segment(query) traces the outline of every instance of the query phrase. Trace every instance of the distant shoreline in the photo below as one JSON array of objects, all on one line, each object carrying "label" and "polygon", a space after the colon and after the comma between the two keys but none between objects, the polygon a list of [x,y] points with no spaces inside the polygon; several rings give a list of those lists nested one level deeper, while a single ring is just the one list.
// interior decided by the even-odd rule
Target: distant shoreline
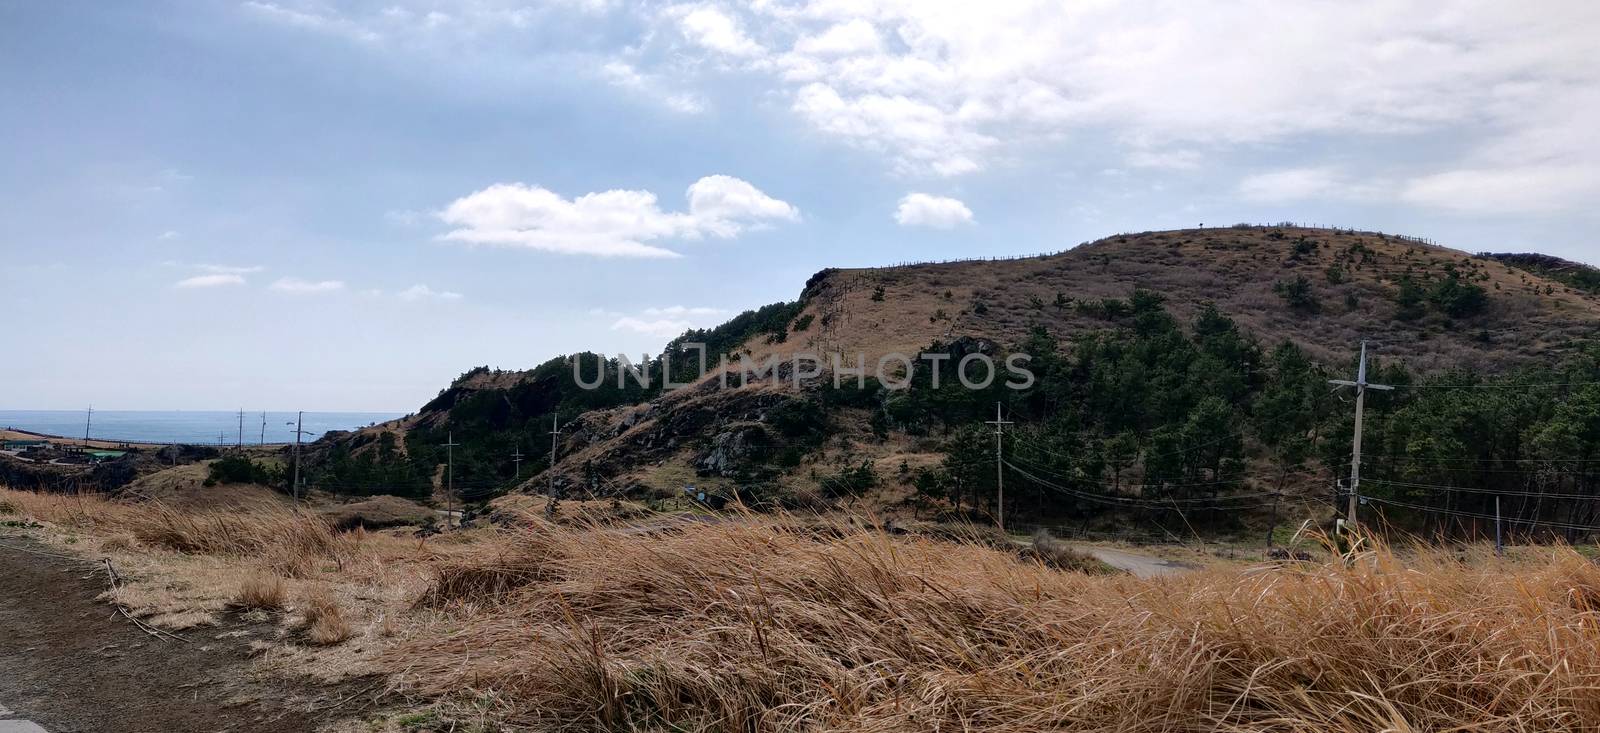
[{"label": "distant shoreline", "polygon": [[51,440],[65,444],[83,445],[86,431],[93,445],[116,444],[158,447],[172,445],[213,446],[281,446],[294,444],[296,429],[303,429],[305,442],[312,442],[332,431],[358,430],[397,417],[386,413],[356,413],[316,412],[242,413],[231,411],[134,411],[96,410],[91,417],[87,411],[37,411],[0,409],[0,427],[15,431],[17,439]]},{"label": "distant shoreline", "polygon": [[[205,446],[209,444],[190,442],[168,442],[141,440],[133,441],[90,437],[87,442],[82,438],[57,435],[8,426],[0,429],[0,437],[7,440],[24,439],[41,439],[95,447],[103,447],[158,448],[172,446]],[[267,448],[281,448],[292,444],[284,443],[247,443],[244,447]],[[237,443],[220,445],[220,447],[237,447]],[[19,438],[12,436],[24,436]]]}]

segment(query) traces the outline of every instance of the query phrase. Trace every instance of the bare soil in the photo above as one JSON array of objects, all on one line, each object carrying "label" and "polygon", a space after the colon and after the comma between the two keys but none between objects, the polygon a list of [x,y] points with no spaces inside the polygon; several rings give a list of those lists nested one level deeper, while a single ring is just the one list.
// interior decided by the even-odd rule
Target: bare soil
[{"label": "bare soil", "polygon": [[16,532],[0,532],[0,703],[58,733],[111,731],[173,733],[249,730],[253,733],[282,733],[317,730],[360,712],[377,686],[356,682],[334,685],[290,682],[258,670],[249,658],[251,638],[270,634],[269,628],[235,619],[185,633],[186,642],[158,639],[141,630],[98,597],[108,587],[105,571],[85,561],[56,556],[49,548]]}]

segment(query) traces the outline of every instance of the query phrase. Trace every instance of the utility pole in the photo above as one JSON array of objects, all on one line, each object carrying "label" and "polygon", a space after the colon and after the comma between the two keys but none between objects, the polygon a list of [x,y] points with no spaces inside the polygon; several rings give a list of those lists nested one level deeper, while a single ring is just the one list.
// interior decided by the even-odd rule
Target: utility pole
[{"label": "utility pole", "polygon": [[1003,420],[1001,412],[1001,403],[996,402],[996,420],[985,423],[995,425],[995,452],[997,483],[997,527],[1003,534],[1005,529],[1004,518],[1003,465],[1002,443],[1003,433],[1003,426],[1011,424],[1011,421]]},{"label": "utility pole", "polygon": [[300,453],[301,439],[303,432],[303,410],[298,414],[296,423],[285,423],[296,425],[295,438],[293,479],[292,492],[295,505],[298,509],[299,501],[300,477]]},{"label": "utility pole", "polygon": [[520,451],[520,447],[516,447],[513,455],[513,459],[515,470],[515,480],[520,482],[520,464],[523,459],[523,455]]},{"label": "utility pole", "polygon": [[1368,389],[1387,391],[1394,390],[1392,386],[1367,383],[1367,341],[1362,340],[1356,381],[1338,380],[1330,380],[1329,384],[1354,388],[1356,393],[1356,404],[1351,471],[1346,522],[1350,530],[1355,527],[1360,493],[1360,481],[1365,394]]},{"label": "utility pole", "polygon": [[548,469],[549,477],[549,486],[548,490],[550,499],[553,501],[556,495],[555,490],[555,466],[557,458],[558,438],[559,433],[558,418],[554,412],[552,415],[552,429],[550,434],[552,439],[552,444]]},{"label": "utility pole", "polygon": [[259,445],[265,445],[265,434],[267,426],[267,412],[261,412],[261,427]]},{"label": "utility pole", "polygon": [[1503,539],[1501,525],[1500,498],[1497,494],[1495,500],[1495,533],[1496,553],[1497,557],[1503,557],[1504,551]]},{"label": "utility pole", "polygon": [[243,421],[244,413],[241,406],[238,412],[238,437],[237,448],[242,451],[243,441]]},{"label": "utility pole", "polygon": [[447,436],[447,442],[445,446],[447,450],[447,514],[446,529],[450,529],[454,511],[453,468],[453,448],[458,446],[453,439],[453,430]]},{"label": "utility pole", "polygon": [[86,448],[90,439],[90,427],[92,423],[92,419],[93,409],[91,404],[87,409],[86,420],[85,437],[84,439]]}]

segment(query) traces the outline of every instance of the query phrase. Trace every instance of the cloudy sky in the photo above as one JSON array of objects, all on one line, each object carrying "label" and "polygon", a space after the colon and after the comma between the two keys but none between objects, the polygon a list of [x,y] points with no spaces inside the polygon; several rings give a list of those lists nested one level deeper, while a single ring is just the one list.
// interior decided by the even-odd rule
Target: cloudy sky
[{"label": "cloudy sky", "polygon": [[866,0],[646,3],[605,0],[160,1],[0,0],[0,310],[6,321],[0,369],[0,408],[412,410],[473,364],[519,369],[572,350],[652,351],[685,327],[713,325],[739,310],[793,297],[818,268],[1056,250],[1121,231],[1288,220],[1412,233],[1466,250],[1537,250],[1600,264],[1594,233],[1600,182],[1600,5],[1589,2],[1005,2]]}]

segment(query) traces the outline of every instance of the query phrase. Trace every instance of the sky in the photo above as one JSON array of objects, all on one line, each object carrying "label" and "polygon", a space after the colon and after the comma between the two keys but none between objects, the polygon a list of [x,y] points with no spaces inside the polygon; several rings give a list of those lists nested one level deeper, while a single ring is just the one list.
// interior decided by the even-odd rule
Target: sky
[{"label": "sky", "polygon": [[972,2],[965,0],[758,0],[754,2],[159,0],[138,3],[0,1],[0,409],[412,410],[469,367],[526,368],[572,351],[652,353],[685,328],[713,326],[742,310],[797,297],[806,277],[823,268],[1057,251],[1123,231],[1288,221],[1408,233],[1468,251],[1539,251],[1599,265],[1600,4],[1589,2]]}]

